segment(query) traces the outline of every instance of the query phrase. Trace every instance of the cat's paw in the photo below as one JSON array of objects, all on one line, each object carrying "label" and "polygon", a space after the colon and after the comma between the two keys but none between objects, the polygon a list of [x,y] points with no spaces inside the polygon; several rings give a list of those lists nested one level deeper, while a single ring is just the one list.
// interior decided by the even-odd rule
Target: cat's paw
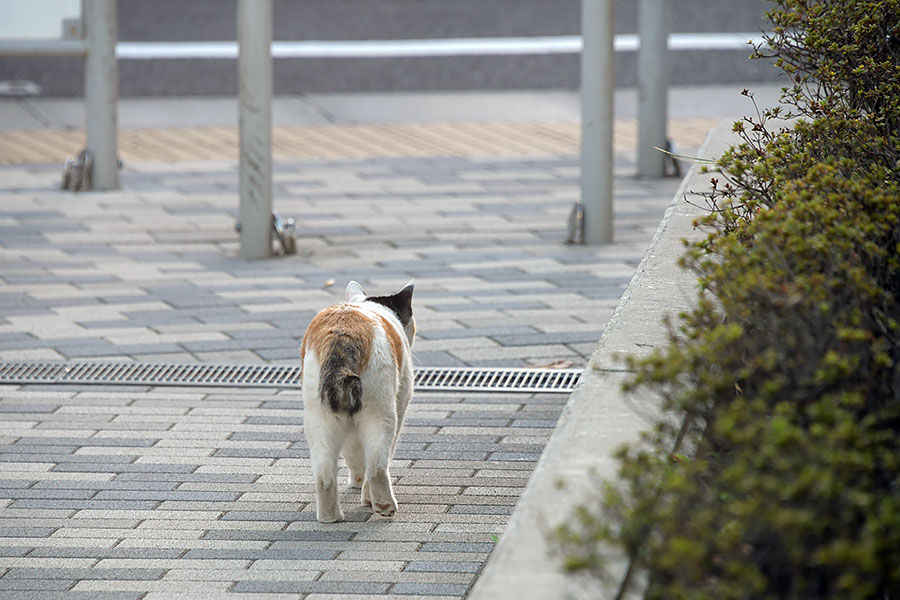
[{"label": "cat's paw", "polygon": [[321,523],[330,523],[343,522],[345,519],[344,515],[341,509],[339,508],[335,511],[317,511],[317,520]]},{"label": "cat's paw", "polygon": [[348,480],[348,485],[349,487],[358,489],[363,487],[364,479],[364,475],[358,475],[350,473]]},{"label": "cat's paw", "polygon": [[397,506],[395,502],[391,502],[386,504],[375,503],[373,506],[376,513],[384,517],[392,517],[396,514]]},{"label": "cat's paw", "polygon": [[333,523],[342,522],[345,520],[344,515],[340,514],[338,515],[332,516],[318,517],[317,520],[321,523]]}]

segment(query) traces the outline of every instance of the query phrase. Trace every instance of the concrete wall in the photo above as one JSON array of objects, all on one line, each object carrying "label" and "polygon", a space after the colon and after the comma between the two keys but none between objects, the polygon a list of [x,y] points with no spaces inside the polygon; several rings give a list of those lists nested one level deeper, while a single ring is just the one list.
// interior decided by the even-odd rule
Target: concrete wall
[{"label": "concrete wall", "polygon": [[[273,40],[343,40],[577,35],[580,31],[580,0],[280,0],[274,4]],[[274,62],[275,92],[281,94],[339,92],[496,89],[577,88],[580,84],[578,55],[528,55],[419,58],[279,59]],[[119,39],[123,41],[232,41],[236,39],[235,0],[119,0]],[[234,59],[120,60],[120,95],[125,96],[164,95],[234,95],[237,91],[237,69]],[[678,85],[771,81],[778,73],[764,61],[748,61],[749,50],[674,51],[669,80]],[[764,0],[678,0],[672,23],[672,32],[759,32],[767,26],[763,14],[770,4]],[[56,58],[0,58],[0,80],[19,79],[37,82],[47,96],[79,96],[82,92],[82,61]],[[637,28],[637,1],[618,1],[615,26],[617,33],[635,33]],[[635,86],[636,54],[628,51],[617,55],[616,67],[617,87]]]}]

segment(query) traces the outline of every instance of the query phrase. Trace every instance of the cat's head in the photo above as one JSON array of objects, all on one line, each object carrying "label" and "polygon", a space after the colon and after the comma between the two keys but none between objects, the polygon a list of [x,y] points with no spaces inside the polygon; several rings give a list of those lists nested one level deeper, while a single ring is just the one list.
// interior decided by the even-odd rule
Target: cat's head
[{"label": "cat's head", "polygon": [[380,304],[388,308],[396,315],[402,326],[410,344],[414,341],[416,326],[412,306],[412,299],[414,287],[414,281],[410,280],[398,293],[387,296],[367,296],[360,284],[354,281],[348,283],[345,294],[347,302],[359,303],[368,301]]}]

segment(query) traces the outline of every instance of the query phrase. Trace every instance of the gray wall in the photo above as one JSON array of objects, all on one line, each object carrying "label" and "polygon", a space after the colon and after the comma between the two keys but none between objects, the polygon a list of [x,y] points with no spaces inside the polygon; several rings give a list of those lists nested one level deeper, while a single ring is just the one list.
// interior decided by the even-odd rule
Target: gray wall
[{"label": "gray wall", "polygon": [[[580,0],[275,0],[274,36],[275,40],[333,40],[556,35],[571,35],[580,32]],[[293,93],[416,90],[565,88],[578,88],[578,58],[574,55],[547,55],[539,56],[514,56],[366,59],[277,59],[275,65],[275,93]],[[119,0],[119,39],[123,41],[219,41],[236,39],[235,0]],[[159,95],[236,94],[236,60],[121,60],[120,65],[120,93],[124,96]],[[674,85],[770,81],[777,77],[777,71],[762,61],[747,61],[750,49],[734,51],[679,51],[672,54],[670,79]],[[757,32],[767,27],[764,13],[772,4],[765,0],[673,0],[673,32]],[[0,58],[0,80],[17,79],[33,80],[42,86],[44,95],[77,96],[82,94],[82,65],[80,60],[48,58]],[[637,0],[618,1],[615,27],[618,33],[635,33]],[[634,86],[636,53],[617,54],[617,86]]]}]

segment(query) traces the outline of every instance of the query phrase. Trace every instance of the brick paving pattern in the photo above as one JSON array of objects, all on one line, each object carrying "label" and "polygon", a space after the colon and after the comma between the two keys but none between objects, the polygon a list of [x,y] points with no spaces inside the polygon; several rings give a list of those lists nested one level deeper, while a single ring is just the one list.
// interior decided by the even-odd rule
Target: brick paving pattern
[{"label": "brick paving pattern", "polygon": [[[329,160],[398,157],[569,155],[578,154],[580,124],[568,121],[552,122],[530,122],[399,123],[383,124],[338,124],[276,127],[273,131],[273,157],[277,160]],[[237,160],[238,134],[235,127],[209,127],[155,128],[122,129],[119,133],[119,152],[124,162],[156,161]],[[0,131],[0,164],[59,163],[84,146],[84,129],[18,130]],[[679,142],[679,147],[697,147],[718,120],[703,118],[672,120],[669,134]],[[635,120],[619,119],[614,123],[615,147],[619,152],[633,152],[636,143],[637,127]]]},{"label": "brick paving pattern", "polygon": [[0,445],[0,572],[0,594],[5,598],[69,591],[92,597],[103,591],[116,598],[169,597],[177,592],[194,598],[217,593],[284,593],[293,598],[359,597],[381,594],[458,598],[465,593],[490,551],[553,428],[566,395],[492,394],[488,396],[420,394],[408,419],[391,468],[401,509],[393,519],[383,519],[358,505],[358,491],[345,489],[341,495],[347,522],[322,526],[315,519],[314,490],[306,445],[301,436],[302,412],[298,391],[130,389],[63,389],[34,387],[3,391]]},{"label": "brick paving pattern", "polygon": [[[427,139],[445,149],[428,154],[393,148],[399,138],[425,148],[414,129],[395,128],[355,154],[286,156],[275,165],[275,208],[298,220],[298,255],[248,263],[237,258],[237,172],[223,140],[217,156],[153,154],[151,146],[140,144],[144,159],[127,159],[120,192],[71,194],[55,191],[61,166],[1,156],[0,182],[0,360],[85,359],[196,362],[294,362],[305,326],[316,311],[340,298],[347,279],[358,279],[372,292],[389,292],[415,277],[419,337],[415,345],[416,364],[431,366],[584,365],[677,186],[678,180],[636,181],[627,145],[617,146],[616,244],[601,247],[565,246],[567,214],[578,195],[578,164],[573,148],[527,152],[515,140],[535,135],[527,123],[508,143],[452,153],[439,134]],[[567,396],[558,394],[416,394],[391,468],[401,509],[394,519],[382,519],[356,504],[356,492],[341,490],[347,522],[324,526],[315,521],[314,496],[297,390],[28,386],[0,386],[0,594],[4,598],[195,598],[231,595],[319,600],[378,597],[463,598],[493,547],[555,424]],[[459,137],[476,139],[479,127],[459,126]],[[678,144],[686,149],[700,142],[692,137]]]}]

